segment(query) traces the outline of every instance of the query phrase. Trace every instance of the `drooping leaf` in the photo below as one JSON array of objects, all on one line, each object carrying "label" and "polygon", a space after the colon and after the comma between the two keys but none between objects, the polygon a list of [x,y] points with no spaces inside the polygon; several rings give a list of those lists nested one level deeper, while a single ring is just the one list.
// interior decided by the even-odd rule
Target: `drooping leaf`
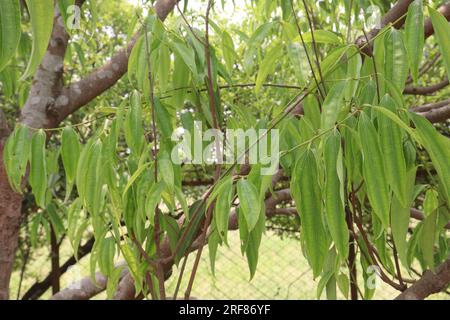
[{"label": "drooping leaf", "polygon": [[444,61],[447,69],[447,74],[450,78],[450,40],[449,36],[450,30],[450,25],[445,17],[440,13],[434,9],[429,7],[429,11],[436,38]]},{"label": "drooping leaf", "polygon": [[[381,149],[385,162],[386,176],[393,191],[404,206],[408,202],[406,178],[406,166],[405,157],[403,153],[403,145],[402,132],[399,127],[392,122],[392,120],[383,114],[380,114],[378,118],[378,129],[380,137],[380,143]],[[382,98],[381,106],[388,109],[393,112],[395,112],[395,102],[387,95]]]},{"label": "drooping leaf", "polygon": [[435,250],[434,246],[436,237],[436,227],[438,211],[434,210],[424,219],[422,229],[420,233],[419,245],[422,252],[423,257],[426,264],[430,269],[434,271],[435,264],[434,261],[434,254]]},{"label": "drooping leaf", "polygon": [[247,180],[240,180],[237,184],[237,192],[239,197],[240,205],[240,212],[244,217],[247,223],[248,231],[249,233],[255,227],[258,221],[260,214],[261,208],[261,204],[259,198],[259,192],[253,184]]},{"label": "drooping leaf", "polygon": [[0,45],[1,43],[0,52],[0,73],[4,68],[15,55],[18,46],[20,41],[21,33],[21,18],[20,5],[19,1],[15,0],[4,0],[0,2]]},{"label": "drooping leaf", "polygon": [[136,156],[139,156],[142,150],[144,139],[143,131],[142,114],[142,107],[140,95],[137,91],[134,91],[130,99],[130,108],[126,115],[125,126],[125,138],[128,145],[132,151]]},{"label": "drooping leaf", "polygon": [[450,203],[450,168],[448,160],[450,157],[450,141],[439,133],[427,119],[414,113],[409,113],[417,129],[415,131],[420,138],[419,142],[423,145],[430,156],[446,194],[447,203]]},{"label": "drooping leaf", "polygon": [[214,211],[214,216],[216,224],[217,231],[220,238],[226,242],[228,229],[229,217],[232,201],[232,194],[233,188],[232,177],[225,177],[225,183],[221,184],[219,190],[218,188],[218,193]]},{"label": "drooping leaf", "polygon": [[66,127],[62,132],[61,141],[61,155],[66,175],[66,201],[70,195],[76,175],[77,168],[78,164],[78,160],[80,155],[80,143],[78,139],[78,136],[74,129],[70,127]]},{"label": "drooping leaf", "polygon": [[328,129],[332,127],[338,119],[339,113],[344,105],[343,100],[345,92],[345,87],[347,83],[346,81],[342,81],[335,84],[328,93],[327,97],[326,97],[322,107],[323,111],[321,121],[321,129]]},{"label": "drooping leaf", "polygon": [[338,170],[342,172],[343,162],[342,164],[341,143],[341,139],[338,131],[333,131],[325,141],[324,150],[325,170],[326,174],[325,183],[325,210],[327,219],[327,223],[333,240],[340,256],[345,260],[348,255],[348,238],[349,240],[348,230],[345,217],[343,186],[344,183],[339,176]]},{"label": "drooping leaf", "polygon": [[405,44],[408,56],[408,59],[412,78],[416,84],[418,80],[419,65],[423,55],[424,39],[424,27],[423,4],[423,0],[415,0],[409,5],[408,10],[407,16],[405,24]]},{"label": "drooping leaf", "polygon": [[233,67],[236,55],[233,40],[229,34],[228,32],[224,31],[222,33],[222,49],[224,57],[225,62],[229,73],[231,74],[233,70]]},{"label": "drooping leaf", "polygon": [[392,28],[389,33],[387,33],[384,39],[385,51],[385,56],[384,75],[386,79],[391,81],[401,92],[405,86],[405,82],[408,74],[408,63],[406,57],[407,57],[406,50],[404,45],[403,34],[401,31]]},{"label": "drooping leaf", "polygon": [[23,80],[34,74],[43,58],[49,42],[53,26],[53,14],[49,14],[54,11],[54,0],[42,0],[38,1],[30,0],[26,0],[28,10],[30,14],[31,24],[31,28],[33,35],[33,42],[31,56],[26,70],[22,76],[22,80]]},{"label": "drooping leaf", "polygon": [[283,48],[280,43],[277,43],[267,52],[262,62],[256,79],[255,92],[259,93],[262,86],[267,77],[275,68],[277,59],[279,59],[283,53]]},{"label": "drooping leaf", "polygon": [[23,177],[25,174],[30,154],[30,141],[28,128],[23,126],[19,126],[10,135],[5,143],[3,155],[3,162],[8,175],[9,182],[16,192],[20,193],[22,192],[21,187]]},{"label": "drooping leaf", "polygon": [[390,210],[388,184],[384,167],[384,162],[376,130],[374,126],[366,114],[362,112],[359,119],[358,130],[361,142],[363,157],[363,173],[368,197],[375,213],[382,222],[384,227],[387,229],[389,225],[389,214]]},{"label": "drooping leaf", "polygon": [[47,170],[45,150],[46,136],[45,132],[41,129],[34,133],[32,139],[31,143],[30,166],[30,176],[29,180],[32,188],[33,194],[35,195],[36,203],[42,208],[46,208],[47,177]]},{"label": "drooping leaf", "polygon": [[327,238],[322,220],[322,193],[320,189],[318,174],[317,164],[315,156],[311,150],[307,150],[304,154],[297,162],[292,175],[291,184],[292,194],[299,212],[301,220],[301,230],[305,244],[309,262],[313,270],[314,277],[320,276],[327,252],[328,247]]}]

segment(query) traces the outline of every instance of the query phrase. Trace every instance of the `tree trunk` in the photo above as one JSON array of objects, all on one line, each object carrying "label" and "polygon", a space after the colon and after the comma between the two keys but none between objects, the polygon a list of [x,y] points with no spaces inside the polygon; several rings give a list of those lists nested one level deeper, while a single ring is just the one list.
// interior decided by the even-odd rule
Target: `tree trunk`
[{"label": "tree trunk", "polygon": [[5,300],[9,298],[9,284],[13,267],[15,254],[17,247],[21,214],[22,196],[11,189],[3,163],[3,148],[6,136],[5,134],[2,138],[0,135],[0,300]]}]

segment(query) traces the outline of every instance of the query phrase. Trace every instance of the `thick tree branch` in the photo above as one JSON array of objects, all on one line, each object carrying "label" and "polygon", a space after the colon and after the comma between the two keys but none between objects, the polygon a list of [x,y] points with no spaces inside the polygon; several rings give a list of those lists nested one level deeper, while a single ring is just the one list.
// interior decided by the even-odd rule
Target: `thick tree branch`
[{"label": "thick tree branch", "polygon": [[396,22],[393,26],[398,29],[402,27],[405,21],[405,17],[400,19],[407,11],[409,6],[414,0],[400,0],[383,16],[379,26],[375,27],[367,33],[367,39],[365,35],[360,36],[356,39],[355,43],[360,49],[361,47],[362,52],[369,56],[372,56],[372,46],[369,42],[378,34],[381,29],[390,23]]},{"label": "thick tree branch", "polygon": [[[100,272],[95,273],[95,280],[96,284],[92,281],[91,277],[87,277],[83,278],[78,281],[73,283],[68,287],[59,292],[51,297],[51,300],[88,300],[93,297],[102,292],[106,289],[107,283],[107,277]],[[120,279],[122,279],[129,274],[128,270],[125,266],[124,262],[121,262],[115,267],[122,268]]]},{"label": "thick tree branch", "polygon": [[440,292],[446,288],[450,283],[450,257],[442,264],[436,268],[436,272],[434,273],[428,270],[424,273],[422,277],[410,287],[400,294],[395,300],[422,300],[432,294]]},{"label": "thick tree branch", "polygon": [[[58,121],[60,122],[68,116],[100,95],[115,84],[127,71],[129,56],[140,34],[139,30],[132,38],[125,48],[121,50],[114,56],[103,66],[95,70],[79,81],[72,84],[64,89],[61,96],[67,98],[61,98],[67,103],[58,105]],[[158,0],[154,6],[155,11],[160,20],[164,21],[179,0]]]},{"label": "thick tree branch", "polygon": [[[394,23],[393,25],[396,29],[400,29],[404,24],[406,16],[401,19],[400,18],[407,12],[409,5],[414,1],[410,0],[400,0],[384,15],[380,24],[380,25],[373,29],[368,32],[367,35],[369,42],[378,34],[381,29],[390,23]],[[369,56],[372,56],[372,47],[371,43],[367,44],[367,40],[363,34],[356,39],[355,44],[361,49],[363,53]],[[430,37],[434,32],[434,30],[430,19],[428,17],[424,24],[424,32],[425,38]],[[438,10],[448,20],[450,20],[450,3],[441,6]]]},{"label": "thick tree branch", "polygon": [[444,88],[449,85],[449,81],[448,78],[436,84],[430,86],[424,87],[419,87],[409,86],[405,87],[404,91],[403,92],[404,94],[423,95],[429,95],[434,93]]},{"label": "thick tree branch", "polygon": [[53,28],[50,41],[43,59],[39,67],[34,76],[28,97],[26,102],[22,109],[20,119],[21,123],[33,128],[46,128],[54,126],[57,120],[57,105],[66,103],[67,97],[60,95],[63,87],[63,77],[64,57],[67,47],[69,37],[62,22],[62,17],[56,4],[53,23]]}]

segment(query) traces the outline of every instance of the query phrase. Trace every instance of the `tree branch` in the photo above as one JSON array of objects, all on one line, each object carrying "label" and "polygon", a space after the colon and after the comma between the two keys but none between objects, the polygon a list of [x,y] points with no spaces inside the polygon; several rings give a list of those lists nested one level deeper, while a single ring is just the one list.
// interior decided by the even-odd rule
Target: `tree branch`
[{"label": "tree branch", "polygon": [[450,257],[442,264],[436,268],[436,272],[434,273],[431,271],[427,270],[419,280],[399,295],[395,300],[422,300],[432,294],[437,293],[445,289],[450,283]]},{"label": "tree branch", "polygon": [[406,86],[403,92],[404,94],[423,95],[429,95],[434,93],[444,88],[449,85],[449,80],[448,78],[438,83],[431,86],[424,87],[420,87]]},{"label": "tree branch", "polygon": [[[129,56],[141,32],[139,31],[133,35],[133,36],[125,48],[121,50],[114,56],[103,66],[93,71],[84,78],[79,81],[72,84],[64,89],[61,95],[68,98],[63,101],[67,103],[58,105],[58,122],[62,121],[68,116],[100,95],[115,84],[127,71]],[[154,6],[155,11],[160,20],[164,21],[179,0],[158,0]]]}]

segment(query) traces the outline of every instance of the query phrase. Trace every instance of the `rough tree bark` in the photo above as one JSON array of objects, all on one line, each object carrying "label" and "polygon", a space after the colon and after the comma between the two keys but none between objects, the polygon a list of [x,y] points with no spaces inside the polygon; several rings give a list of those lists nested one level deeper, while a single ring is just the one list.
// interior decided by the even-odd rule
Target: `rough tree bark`
[{"label": "rough tree bark", "polygon": [[437,293],[441,291],[447,287],[450,283],[450,257],[442,264],[436,268],[435,273],[429,270],[426,271],[421,278],[410,287],[400,294],[395,300],[422,300],[432,294]]},{"label": "rough tree bark", "polygon": [[[128,55],[135,41],[130,42],[129,46],[115,55],[108,64],[94,71],[84,79],[67,87],[63,85],[64,58],[69,38],[57,6],[55,5],[53,30],[46,53],[33,79],[27,100],[21,111],[20,122],[32,128],[51,128],[56,126],[69,115],[101,94],[119,80],[127,70]],[[18,235],[21,217],[21,207],[22,197],[11,190],[3,165],[3,155],[0,160],[0,299],[9,299],[9,283],[12,271],[15,254],[17,247]],[[158,0],[154,8],[160,19],[164,20],[179,0]],[[4,117],[0,114],[0,155],[2,155],[4,139],[10,134]],[[76,4],[81,6],[85,0],[77,0]]]}]

